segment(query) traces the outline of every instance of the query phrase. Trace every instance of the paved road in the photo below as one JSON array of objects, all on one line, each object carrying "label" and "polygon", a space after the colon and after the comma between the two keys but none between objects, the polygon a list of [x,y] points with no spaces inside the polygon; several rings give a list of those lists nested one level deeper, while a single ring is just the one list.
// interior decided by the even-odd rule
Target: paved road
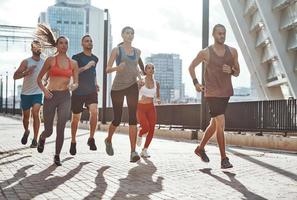
[{"label": "paved road", "polygon": [[68,153],[70,130],[66,130],[65,141],[61,156],[63,160],[63,167],[52,166],[55,134],[47,140],[44,153],[40,154],[34,149],[21,145],[20,140],[23,131],[21,121],[0,117],[0,199],[139,199],[176,199],[180,200],[193,199],[214,199],[218,200],[225,199],[270,199],[286,199],[297,200],[297,155],[232,147],[228,148],[228,155],[235,168],[228,170],[220,170],[219,149],[213,145],[208,146],[207,151],[211,160],[209,164],[202,163],[193,153],[196,144],[191,142],[154,139],[150,151],[152,157],[147,160],[142,160],[138,163],[129,163],[129,141],[126,135],[119,134],[115,135],[113,143],[115,150],[115,154],[112,158],[106,155],[104,147],[104,139],[107,134],[103,132],[96,132],[97,152],[90,152],[87,146],[88,132],[84,130],[79,130],[78,145],[78,153],[74,158]]}]

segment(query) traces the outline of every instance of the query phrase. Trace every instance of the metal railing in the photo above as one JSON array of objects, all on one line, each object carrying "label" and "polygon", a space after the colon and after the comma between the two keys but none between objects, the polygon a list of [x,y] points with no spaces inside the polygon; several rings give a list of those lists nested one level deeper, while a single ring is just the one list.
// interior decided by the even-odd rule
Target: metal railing
[{"label": "metal railing", "polygon": [[[229,103],[226,112],[226,130],[232,131],[271,132],[282,132],[286,133],[293,132],[297,133],[297,99],[290,99],[288,100],[254,101],[248,102],[233,102]],[[164,126],[169,128],[188,129],[198,130],[201,129],[200,124],[201,114],[200,116],[201,104],[173,104],[169,105],[156,105],[157,115],[157,125],[160,127]],[[9,81],[7,74],[6,77],[0,77],[0,112],[4,113],[21,114],[19,97],[16,97],[16,86],[15,82]],[[113,112],[112,108],[106,108],[106,121],[112,121],[113,117]],[[123,108],[122,123],[128,123],[128,111],[126,107]],[[84,110],[81,120],[88,120],[89,116],[88,112]],[[102,108],[99,108],[99,119],[101,122],[102,116]],[[205,118],[207,122],[211,119],[207,112]],[[12,91],[12,96],[8,96],[7,90]]]},{"label": "metal railing", "polygon": [[[297,132],[297,99],[290,99],[288,100],[255,101],[247,102],[232,102],[228,104],[225,117],[226,123],[226,130],[231,131],[271,132],[282,132],[286,133],[293,132]],[[156,106],[157,114],[157,124],[160,126],[169,126],[169,128],[192,129],[201,129],[200,124],[200,114],[201,104],[186,104],[184,105],[160,105]],[[107,108],[106,121],[112,121],[113,117],[112,108]],[[128,123],[128,111],[125,106],[123,111],[122,122]],[[88,120],[89,115],[87,111],[85,111],[82,116],[82,120]],[[211,120],[209,115],[207,112],[207,121]],[[101,110],[99,109],[99,114]]]},{"label": "metal railing", "polygon": [[[226,123],[226,131],[235,131],[242,132],[240,131],[263,132],[285,132],[283,133],[297,132],[297,99],[291,99],[289,100],[256,101],[246,102],[232,102],[228,104],[225,117]],[[180,104],[178,105],[156,105],[157,115],[157,125],[160,127],[164,126],[169,128],[188,129],[198,130],[201,129],[200,124],[200,114],[201,104]],[[7,109],[3,107],[4,108],[0,108],[1,112],[5,113],[5,112],[13,114],[21,114],[21,110],[10,108]],[[113,111],[110,107],[106,109],[106,121],[110,122],[113,118]],[[128,123],[128,111],[127,107],[123,107],[122,123]],[[81,119],[83,121],[88,121],[89,117],[88,111],[84,109]],[[101,114],[102,108],[99,108],[99,120],[101,120]],[[208,112],[206,121],[211,120]]]}]

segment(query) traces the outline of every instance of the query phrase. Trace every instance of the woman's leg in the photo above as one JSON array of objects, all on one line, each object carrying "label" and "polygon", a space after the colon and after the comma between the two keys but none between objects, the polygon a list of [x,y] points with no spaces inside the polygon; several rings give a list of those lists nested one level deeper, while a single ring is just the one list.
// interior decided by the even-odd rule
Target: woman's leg
[{"label": "woman's leg", "polygon": [[151,104],[151,106],[147,114],[149,126],[148,136],[147,134],[146,141],[144,147],[145,148],[147,149],[149,146],[151,142],[154,135],[156,120],[156,112],[155,108],[153,104]]},{"label": "woman's leg", "polygon": [[51,136],[53,131],[53,124],[55,116],[57,106],[56,104],[56,100],[57,100],[55,95],[52,95],[54,96],[50,99],[44,99],[43,112],[44,126],[44,130],[40,136],[41,141],[42,140],[45,140],[46,138]]},{"label": "woman's leg", "polygon": [[108,137],[106,139],[107,142],[110,143],[111,143],[112,139],[112,137],[116,129],[119,125],[121,121],[124,96],[123,91],[111,91],[111,97],[112,101],[114,118],[112,122],[109,127],[108,133]]},{"label": "woman's leg", "polygon": [[144,135],[142,134],[148,133],[149,129],[149,122],[147,118],[147,115],[145,107],[147,105],[143,104],[138,104],[137,111],[137,117],[138,123],[139,123],[141,128],[140,129],[139,133],[138,134],[139,137],[141,137]]},{"label": "woman's leg", "polygon": [[56,133],[57,131],[56,140],[56,146],[55,155],[59,155],[61,151],[64,141],[64,133],[66,122],[70,119],[71,109],[71,103],[70,94],[67,90],[67,92],[63,93],[64,97],[61,97],[61,100],[57,108],[57,120]]},{"label": "woman's leg", "polygon": [[52,98],[50,99],[46,99],[44,98],[43,112],[44,126],[44,130],[39,137],[38,143],[37,150],[39,153],[42,153],[44,149],[45,140],[46,138],[51,136],[53,131],[53,123],[55,115],[57,103],[56,95],[54,94]]},{"label": "woman's leg", "polygon": [[130,138],[131,152],[135,152],[136,145],[137,127],[137,116],[136,116],[138,100],[138,86],[139,85],[135,84],[128,88],[126,92],[127,92],[126,95],[128,107],[129,117],[129,134]]}]

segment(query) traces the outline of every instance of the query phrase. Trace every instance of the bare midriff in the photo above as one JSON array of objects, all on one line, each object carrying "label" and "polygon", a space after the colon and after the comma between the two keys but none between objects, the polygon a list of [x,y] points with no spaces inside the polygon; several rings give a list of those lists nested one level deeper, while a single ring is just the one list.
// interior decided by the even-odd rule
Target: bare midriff
[{"label": "bare midriff", "polygon": [[143,96],[139,99],[138,103],[143,104],[148,104],[153,103],[153,99],[154,98]]},{"label": "bare midriff", "polygon": [[48,90],[53,91],[61,91],[68,90],[68,86],[70,82],[70,78],[62,77],[50,77],[48,81],[49,81],[47,88]]}]

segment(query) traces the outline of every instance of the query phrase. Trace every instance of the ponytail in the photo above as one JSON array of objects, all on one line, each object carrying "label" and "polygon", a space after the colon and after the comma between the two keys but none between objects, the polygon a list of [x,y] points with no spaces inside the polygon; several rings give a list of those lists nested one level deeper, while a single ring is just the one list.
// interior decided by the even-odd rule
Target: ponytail
[{"label": "ponytail", "polygon": [[38,24],[37,29],[34,35],[37,40],[38,41],[39,41],[43,49],[44,48],[55,48],[59,40],[63,38],[64,39],[68,40],[68,38],[64,36],[61,36],[57,38],[56,39],[55,35],[51,29],[51,28],[44,24]]},{"label": "ponytail", "polygon": [[54,34],[50,28],[47,25],[43,24],[38,24],[37,31],[36,29],[35,35],[36,39],[40,42],[43,48],[52,48],[56,47],[56,39]]}]

